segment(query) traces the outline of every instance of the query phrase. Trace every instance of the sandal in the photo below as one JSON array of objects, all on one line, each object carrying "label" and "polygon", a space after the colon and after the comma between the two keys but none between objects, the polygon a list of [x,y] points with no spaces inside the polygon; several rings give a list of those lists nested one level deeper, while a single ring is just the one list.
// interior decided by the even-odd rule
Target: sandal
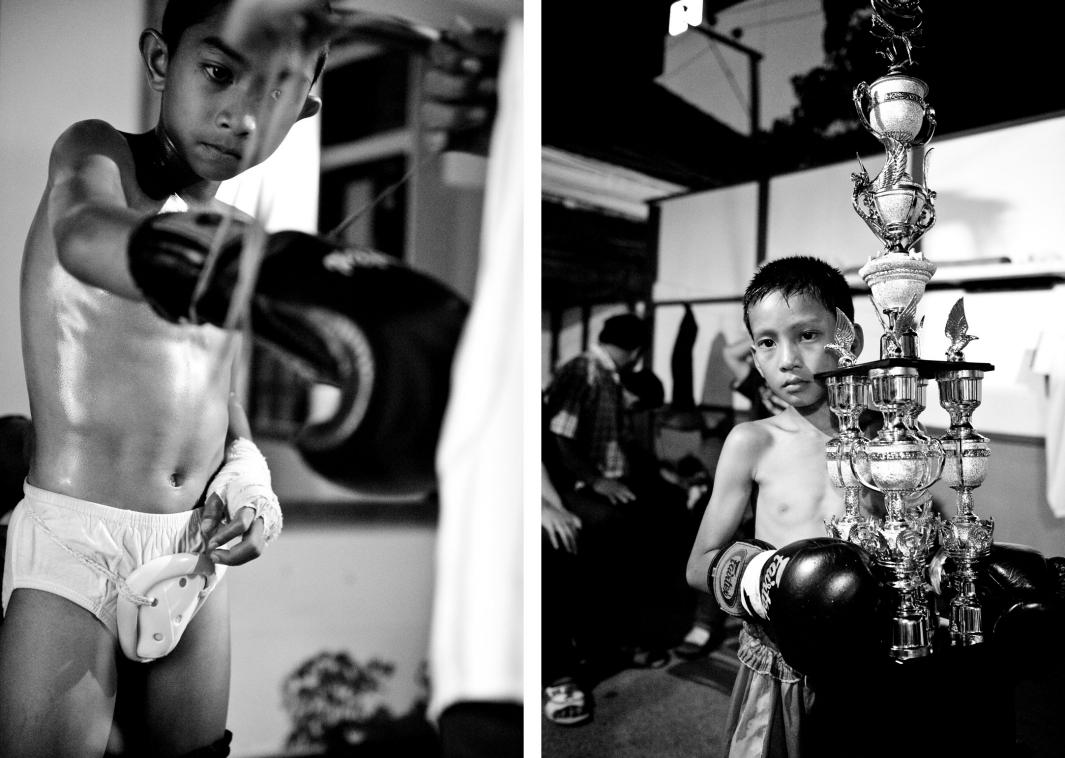
[{"label": "sandal", "polygon": [[556,684],[545,688],[544,692],[547,699],[544,708],[544,714],[546,718],[556,724],[563,726],[574,726],[587,722],[592,716],[590,705],[583,691],[571,680],[563,680]]}]

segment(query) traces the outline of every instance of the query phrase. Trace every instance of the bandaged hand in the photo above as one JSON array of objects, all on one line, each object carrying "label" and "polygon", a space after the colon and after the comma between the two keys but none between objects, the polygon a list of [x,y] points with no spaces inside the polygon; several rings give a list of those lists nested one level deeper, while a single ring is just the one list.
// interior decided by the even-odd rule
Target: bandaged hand
[{"label": "bandaged hand", "polygon": [[[201,531],[207,541],[206,551],[214,562],[229,565],[240,565],[257,557],[280,534],[282,527],[282,516],[278,499],[272,489],[270,473],[266,460],[253,442],[245,438],[236,438],[227,447],[223,466],[208,485]],[[238,538],[242,538],[239,543],[227,548],[221,547]]]}]

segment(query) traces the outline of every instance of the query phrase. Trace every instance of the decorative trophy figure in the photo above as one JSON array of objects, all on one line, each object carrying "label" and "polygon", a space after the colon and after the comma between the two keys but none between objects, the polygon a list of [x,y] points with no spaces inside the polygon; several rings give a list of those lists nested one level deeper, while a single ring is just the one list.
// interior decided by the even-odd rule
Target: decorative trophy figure
[{"label": "decorative trophy figure", "polygon": [[[980,380],[993,365],[965,361],[961,351],[971,339],[960,302],[948,318],[947,335],[951,342],[946,361],[921,359],[919,334],[924,322],[917,314],[926,286],[937,268],[913,247],[935,222],[935,193],[909,175],[910,150],[931,140],[936,125],[934,112],[925,100],[929,87],[911,74],[913,38],[920,30],[923,16],[917,0],[872,0],[874,32],[887,42],[882,55],[891,63],[887,75],[855,89],[853,98],[861,123],[886,149],[885,167],[872,179],[864,167],[853,175],[852,206],[883,245],[858,272],[869,287],[874,309],[883,329],[879,359],[858,365],[848,347],[853,344],[853,326],[837,317],[836,343],[825,347],[840,356],[838,368],[819,374],[828,388],[830,408],[840,419],[840,435],[826,444],[826,465],[833,484],[845,490],[845,514],[826,523],[830,535],[859,545],[870,553],[892,590],[891,655],[899,660],[923,657],[932,651],[931,631],[940,621],[925,601],[926,576],[937,538],[944,548],[935,560],[937,568],[953,562],[952,578],[960,590],[952,603],[950,624],[953,644],[971,644],[982,640],[981,618],[974,588],[974,563],[990,549],[992,523],[978,518],[972,511],[972,490],[983,482],[989,452],[986,439],[972,430],[971,415],[980,402]],[[936,378],[942,406],[951,414],[951,427],[941,440],[929,435],[919,420],[927,404],[927,384]],[[942,477],[958,492],[958,512],[948,525],[931,515],[929,488]],[[883,519],[863,518],[857,506],[861,485],[884,494],[886,514]],[[872,440],[862,436],[856,419],[864,406],[881,412],[885,424]]]},{"label": "decorative trophy figure", "polygon": [[[833,516],[825,522],[829,535],[847,541],[853,529],[865,522],[860,505],[861,482],[852,470],[850,462],[856,443],[864,438],[858,419],[868,405],[867,398],[868,381],[866,377],[858,375],[828,377],[826,384],[830,408],[839,420],[840,434],[826,443],[826,460],[829,477],[833,485],[844,490],[844,516]],[[825,346],[826,350],[837,355],[839,367],[852,367],[857,359],[854,350],[856,335],[854,326],[846,315],[837,307],[834,343]]]},{"label": "decorative trophy figure", "polygon": [[[983,372],[975,369],[949,369],[937,373],[941,404],[950,415],[951,425],[941,440],[947,458],[943,474],[949,486],[958,493],[956,514],[952,520],[940,526],[940,539],[944,550],[953,560],[955,571],[952,578],[957,593],[950,604],[950,631],[953,644],[968,645],[982,642],[984,638],[981,609],[976,597],[974,563],[989,553],[994,529],[993,519],[981,519],[974,513],[972,491],[983,483],[986,477],[990,453],[988,439],[974,430],[971,423],[972,412],[980,405]],[[960,297],[949,314],[945,330],[949,343],[947,354],[948,362],[957,364],[963,361],[962,349],[976,336],[969,335],[963,301]]]}]

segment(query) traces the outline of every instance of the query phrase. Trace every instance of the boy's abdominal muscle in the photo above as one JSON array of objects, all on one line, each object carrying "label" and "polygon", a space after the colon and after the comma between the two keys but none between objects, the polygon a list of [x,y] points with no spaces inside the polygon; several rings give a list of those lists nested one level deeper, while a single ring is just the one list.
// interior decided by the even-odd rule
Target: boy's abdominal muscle
[{"label": "boy's abdominal muscle", "polygon": [[194,416],[177,417],[169,423],[160,419],[131,423],[124,413],[121,418],[106,419],[77,428],[65,425],[62,420],[35,421],[37,441],[34,459],[29,475],[29,482],[44,489],[113,507],[152,513],[175,513],[195,507],[207,483],[222,461],[226,429],[224,425],[208,436],[200,425]]},{"label": "boy's abdominal muscle", "polygon": [[29,481],[37,487],[115,507],[155,513],[179,512],[193,508],[222,459],[228,425],[229,363],[221,332],[210,327],[179,327],[167,324],[149,312],[143,318],[152,320],[120,331],[89,327],[76,336],[59,336],[41,350],[26,350],[31,407],[37,440]]}]

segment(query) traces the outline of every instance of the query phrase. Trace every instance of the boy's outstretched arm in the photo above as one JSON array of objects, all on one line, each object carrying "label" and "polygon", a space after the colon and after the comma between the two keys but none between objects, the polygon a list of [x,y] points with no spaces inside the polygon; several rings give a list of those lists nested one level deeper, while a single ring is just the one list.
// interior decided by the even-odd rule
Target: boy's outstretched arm
[{"label": "boy's outstretched arm", "polygon": [[725,440],[715,473],[712,494],[703,516],[687,565],[686,576],[689,586],[708,593],[707,573],[714,555],[729,542],[738,527],[749,502],[753,489],[755,465],[762,443],[763,432],[754,423],[744,423],[733,428]]},{"label": "boy's outstretched arm", "polygon": [[121,166],[132,161],[124,137],[103,121],[82,121],[68,128],[55,143],[50,157],[47,204],[49,217],[60,263],[69,272],[82,281],[130,300],[144,299],[129,273],[127,246],[131,231],[144,215],[129,207]]}]

